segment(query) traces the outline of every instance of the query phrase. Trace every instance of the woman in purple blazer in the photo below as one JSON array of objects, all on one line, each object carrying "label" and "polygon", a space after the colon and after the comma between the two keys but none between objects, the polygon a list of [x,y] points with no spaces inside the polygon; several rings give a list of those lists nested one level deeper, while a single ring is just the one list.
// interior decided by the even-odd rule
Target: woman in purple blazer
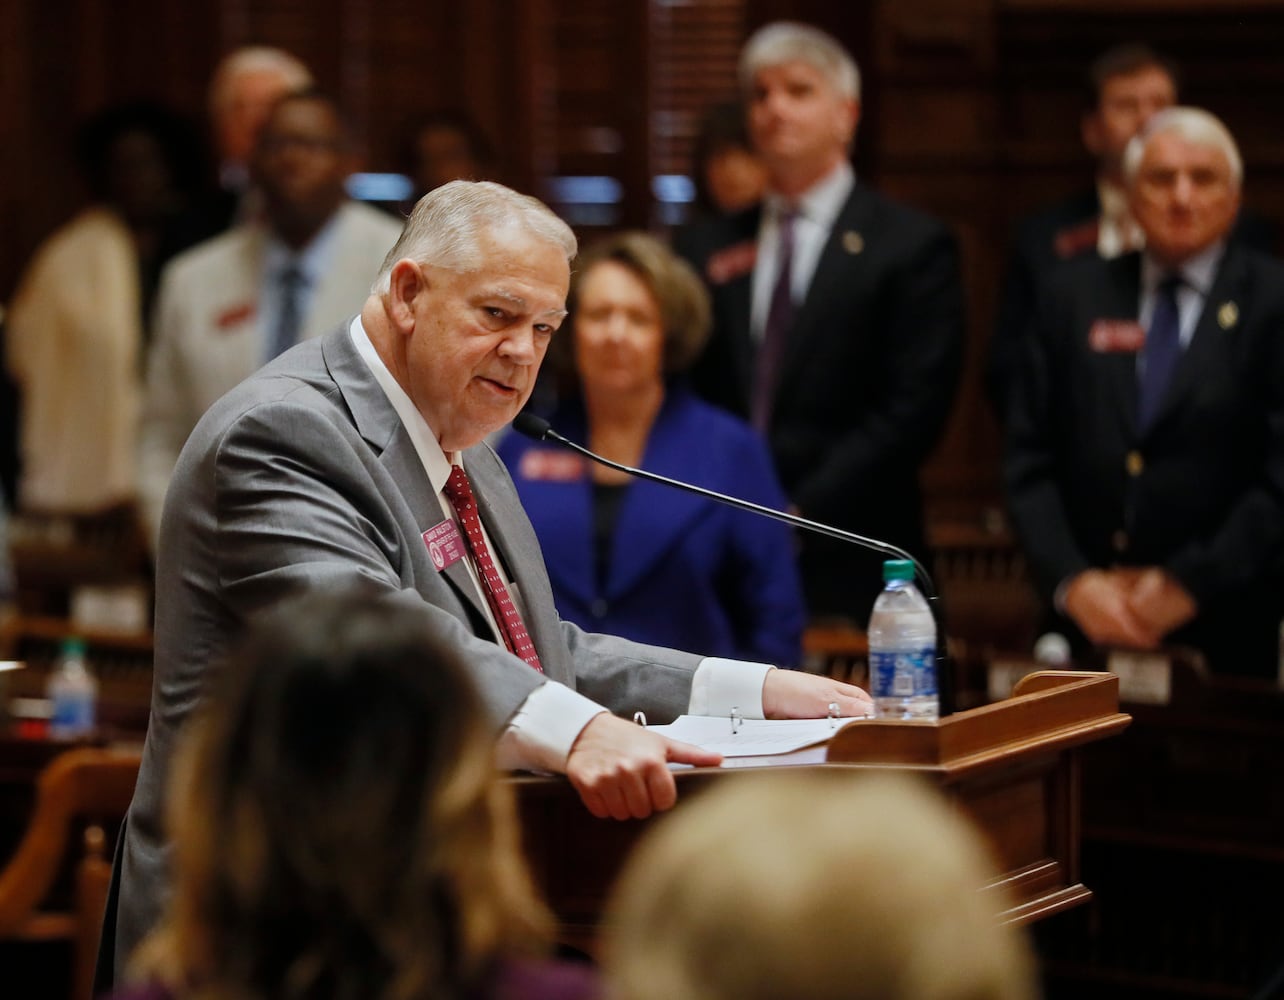
[{"label": "woman in purple blazer", "polygon": [[598,1000],[597,976],[588,966],[548,959],[551,918],[536,895],[519,848],[512,789],[499,780],[480,702],[458,643],[412,605],[368,592],[320,592],[282,605],[257,625],[189,730],[170,783],[173,891],[163,922],[134,957],[131,973],[142,985],[113,995],[115,1000],[174,1000],[211,996],[264,1000],[368,998],[372,1000]]},{"label": "woman in purple blazer", "polygon": [[[590,463],[568,451],[509,435],[498,445],[541,542],[560,616],[583,627],[689,651],[794,666],[799,664],[805,613],[791,531],[782,524]],[[569,300],[570,316],[554,346],[572,357],[577,387],[550,417],[553,429],[609,458],[781,510],[787,506],[764,443],[744,421],[701,401],[685,388],[681,376],[702,349],[711,321],[707,296],[697,276],[661,243],[643,233],[624,233],[591,247],[578,260]]]}]

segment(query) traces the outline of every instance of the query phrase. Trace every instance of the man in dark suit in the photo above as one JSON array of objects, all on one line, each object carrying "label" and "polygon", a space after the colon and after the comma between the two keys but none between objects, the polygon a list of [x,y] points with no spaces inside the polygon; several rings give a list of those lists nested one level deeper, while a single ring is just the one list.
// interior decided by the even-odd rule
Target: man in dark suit
[{"label": "man in dark suit", "polygon": [[1275,676],[1284,593],[1284,335],[1284,266],[1227,238],[1239,208],[1242,167],[1234,141],[1216,117],[1195,108],[1173,108],[1155,115],[1126,151],[1124,167],[1131,211],[1144,232],[1146,250],[1107,261],[1093,255],[1071,263],[1053,278],[1032,330],[1021,378],[1015,385],[1005,468],[1012,518],[1038,584],[1082,650],[1084,638],[1096,646],[1150,649],[1169,643],[1196,647],[1216,671]]},{"label": "man in dark suit", "polygon": [[[1121,168],[1125,147],[1153,114],[1176,103],[1178,91],[1177,65],[1147,45],[1129,44],[1108,49],[1090,66],[1085,89],[1086,105],[1080,123],[1082,142],[1097,166],[1093,185],[1026,217],[1018,225],[1005,273],[986,370],[986,387],[991,400],[1002,421],[1021,356],[1023,339],[1033,319],[1041,289],[1063,262],[1093,253],[1107,260],[1141,248],[1145,236],[1130,211]],[[1239,220],[1234,238],[1266,253],[1274,250],[1275,231],[1265,221],[1250,215]]]},{"label": "man in dark suit", "polygon": [[119,965],[155,921],[163,901],[168,851],[162,820],[167,770],[183,725],[248,620],[291,594],[360,584],[396,597],[453,637],[472,667],[492,722],[503,766],[565,772],[595,816],[640,817],[672,805],[677,795],[668,762],[715,765],[719,757],[665,738],[617,715],[641,709],[656,723],[683,713],[725,714],[738,707],[746,717],[823,717],[835,702],[843,715],[865,715],[871,704],[861,689],[797,671],[693,655],[583,631],[559,619],[536,537],[501,461],[482,440],[512,419],[527,401],[550,338],[563,320],[575,239],[568,227],[541,203],[496,184],[456,181],[424,196],[386,260],[360,315],[325,336],[300,343],[223,396],[201,419],[181,453],[164,507],[157,561],[154,692],[139,778],[118,856],[119,902],[109,908],[105,942],[114,941]]},{"label": "man in dark suit", "polygon": [[[767,437],[785,493],[802,515],[894,543],[921,555],[924,545],[918,470],[938,438],[952,402],[960,370],[963,312],[956,243],[936,220],[883,197],[857,182],[848,155],[859,117],[859,75],[852,57],[833,38],[809,26],[778,22],[760,29],[746,44],[739,63],[750,134],[768,172],[768,194],[760,207],[689,230],[676,248],[707,279],[714,304],[714,333],[693,374],[696,389],[712,401],[750,418]],[[809,535],[802,538],[801,569],[811,614],[848,616],[864,625],[881,580],[881,557],[849,545]]]}]

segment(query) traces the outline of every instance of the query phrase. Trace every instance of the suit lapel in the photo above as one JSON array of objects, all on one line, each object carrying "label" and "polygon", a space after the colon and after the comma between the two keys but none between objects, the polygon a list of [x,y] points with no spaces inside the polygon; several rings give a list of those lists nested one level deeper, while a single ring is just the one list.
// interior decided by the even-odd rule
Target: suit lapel
[{"label": "suit lapel", "polygon": [[[1134,351],[1111,351],[1101,355],[1100,363],[1108,383],[1108,396],[1113,400],[1119,425],[1125,432],[1125,437],[1129,439],[1135,436],[1137,424],[1138,388],[1137,360],[1138,353]],[[1091,323],[1099,319],[1136,320],[1139,314],[1140,286],[1140,253],[1131,253],[1108,263],[1107,272],[1110,279],[1102,289],[1102,307],[1098,316],[1089,318]]]},{"label": "suit lapel", "polygon": [[[668,558],[672,550],[708,508],[710,501],[658,484],[638,481],[631,484],[621,505],[612,541],[609,578],[606,587],[608,600],[615,600],[630,590],[660,562]],[[642,465],[647,470],[673,478],[700,481],[698,443],[690,440],[688,433],[692,425],[685,415],[693,403],[685,394],[670,391],[648,439]]]},{"label": "suit lapel", "polygon": [[[378,452],[382,464],[399,489],[410,510],[410,516],[422,532],[448,517],[433,489],[409,435],[388,398],[354,345],[346,323],[325,337],[321,348],[328,369],[343,396],[358,431]],[[485,619],[480,595],[461,560],[445,568],[441,574],[453,587],[462,600]]]}]

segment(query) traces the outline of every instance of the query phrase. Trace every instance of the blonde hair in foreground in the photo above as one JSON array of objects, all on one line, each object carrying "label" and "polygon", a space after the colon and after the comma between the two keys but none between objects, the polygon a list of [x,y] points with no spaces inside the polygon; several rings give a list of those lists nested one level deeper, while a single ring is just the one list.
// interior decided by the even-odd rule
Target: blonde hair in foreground
[{"label": "blonde hair in foreground", "polygon": [[1038,995],[1029,946],[1020,930],[998,923],[1005,901],[993,888],[982,891],[995,869],[978,834],[931,789],[910,777],[844,773],[808,776],[739,773],[661,822],[631,859],[615,893],[605,967],[615,1000],[1030,1000]]}]

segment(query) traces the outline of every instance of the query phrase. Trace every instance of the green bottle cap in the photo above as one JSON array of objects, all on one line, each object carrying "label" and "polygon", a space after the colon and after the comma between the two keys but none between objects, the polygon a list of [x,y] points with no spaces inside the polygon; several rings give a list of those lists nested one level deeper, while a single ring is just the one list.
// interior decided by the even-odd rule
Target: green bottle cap
[{"label": "green bottle cap", "polygon": [[908,560],[885,560],[883,566],[883,578],[886,583],[895,580],[912,581],[915,575],[914,564]]}]

